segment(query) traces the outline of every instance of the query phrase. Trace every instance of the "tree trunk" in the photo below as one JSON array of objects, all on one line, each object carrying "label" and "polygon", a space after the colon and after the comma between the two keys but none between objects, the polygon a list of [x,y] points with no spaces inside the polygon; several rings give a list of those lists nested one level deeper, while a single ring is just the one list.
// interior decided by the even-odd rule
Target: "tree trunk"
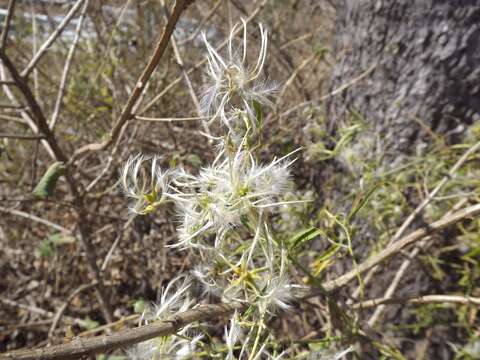
[{"label": "tree trunk", "polygon": [[337,27],[334,40],[335,53],[338,60],[332,80],[332,91],[363,74],[362,78],[352,84],[340,94],[333,97],[328,106],[330,131],[335,131],[347,118],[352,111],[358,112],[366,121],[376,135],[375,150],[388,158],[404,154],[413,154],[438,134],[445,135],[448,142],[456,142],[468,125],[480,118],[480,0],[453,1],[447,0],[345,0],[338,10]]},{"label": "tree trunk", "polygon": [[[336,30],[334,36],[334,54],[337,60],[331,82],[331,91],[340,90],[327,103],[327,132],[334,135],[359,115],[364,119],[367,129],[352,145],[356,159],[360,162],[372,160],[385,170],[402,162],[410,155],[423,154],[423,150],[438,140],[453,143],[461,141],[470,124],[480,119],[480,0],[459,1],[439,0],[343,0],[337,8]],[[351,205],[345,198],[358,184],[351,182],[363,177],[356,171],[349,171],[351,177],[337,176],[346,170],[340,158],[318,172],[319,191],[324,194],[322,206],[328,202],[345,213]],[[454,277],[448,277],[442,282],[436,282],[423,271],[419,261],[414,261],[395,294],[400,297],[432,293],[446,293],[458,289]],[[461,343],[463,338],[451,328],[446,327],[442,330],[435,328],[432,339],[424,340],[430,345],[427,358],[447,359],[453,356],[446,342]],[[366,297],[382,297],[403,259],[395,257],[375,278],[366,290]],[[356,235],[353,240],[356,256],[367,256],[370,252],[368,239],[378,239],[378,235],[365,219],[358,219]],[[387,308],[381,321],[390,324],[397,323],[402,324],[415,323],[416,319],[408,309],[403,312],[401,306]],[[413,209],[419,203],[418,194],[410,194],[406,188],[404,194]],[[449,235],[435,238],[435,247],[440,249],[442,241],[448,241]],[[351,264],[336,262],[336,269],[340,274]],[[401,345],[402,350],[416,358],[415,351]],[[419,344],[422,333],[409,340]],[[392,222],[392,234],[397,224]],[[391,204],[398,205],[394,199]]]}]

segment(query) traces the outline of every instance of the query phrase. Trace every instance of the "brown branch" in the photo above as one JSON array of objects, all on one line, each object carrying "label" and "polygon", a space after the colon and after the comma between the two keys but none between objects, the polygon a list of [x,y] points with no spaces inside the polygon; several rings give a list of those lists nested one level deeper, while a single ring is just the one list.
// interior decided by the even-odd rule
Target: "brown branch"
[{"label": "brown branch", "polygon": [[54,130],[60,111],[61,106],[62,102],[66,89],[66,85],[71,65],[77,45],[80,39],[84,20],[86,16],[87,9],[89,4],[89,0],[86,0],[84,4],[76,27],[74,39],[72,43],[66,58],[64,67],[54,108],[49,125],[50,129]]},{"label": "brown branch", "polygon": [[8,70],[13,80],[23,95],[40,131],[44,134],[46,140],[49,144],[58,161],[66,162],[67,158],[66,157],[60,148],[53,134],[48,127],[48,123],[40,106],[36,100],[26,80],[17,70],[15,66],[3,49],[0,49],[0,59]]},{"label": "brown branch", "polygon": [[[132,329],[125,330],[112,335],[106,335],[85,339],[76,339],[69,343],[45,348],[29,350],[20,350],[0,355],[0,360],[15,359],[23,360],[32,359],[64,359],[73,358],[88,354],[124,347],[159,336],[166,336],[174,333],[184,326],[193,322],[211,320],[230,314],[236,310],[242,310],[244,306],[237,304],[201,305],[195,309],[179,313],[164,321],[160,321],[147,325]],[[386,260],[395,254],[399,253],[403,248],[431,234],[463,220],[471,218],[480,214],[480,203],[456,212],[447,218],[442,219],[414,232],[400,240],[346,274],[323,284],[324,289],[331,291],[338,289],[357,277],[357,275]],[[302,299],[317,296],[318,291],[314,290]]]},{"label": "brown branch", "polygon": [[86,145],[78,149],[73,155],[70,161],[71,164],[78,158],[87,153],[104,150],[112,145],[117,139],[124,125],[133,118],[132,112],[144,89],[146,84],[150,79],[165,51],[171,36],[179,19],[181,14],[193,0],[176,0],[172,14],[169,19],[157,44],[154,52],[147,65],[138,80],[134,89],[121,113],[120,117],[114,125],[108,137],[105,141],[98,143],[94,143]]},{"label": "brown branch", "polygon": [[[113,320],[112,314],[100,272],[96,263],[96,257],[95,250],[91,242],[89,234],[87,213],[83,199],[79,192],[75,181],[71,173],[71,169],[67,168],[65,176],[71,192],[74,198],[74,203],[79,217],[78,226],[80,234],[80,241],[85,251],[88,266],[97,284],[96,288],[97,292],[97,296],[106,321],[111,323]],[[21,92],[31,113],[36,121],[36,125],[45,138],[41,141],[45,141],[57,160],[66,163],[68,159],[61,149],[52,131],[48,126],[48,122],[41,108],[31,90],[27,82],[26,78],[19,74],[13,63],[2,48],[0,51],[0,58]]]},{"label": "brown branch", "polygon": [[164,321],[160,321],[137,328],[125,330],[111,335],[99,336],[87,339],[79,338],[68,343],[44,348],[28,350],[20,350],[4,354],[0,354],[0,360],[14,359],[18,360],[51,359],[70,359],[79,357],[83,355],[96,353],[117,348],[125,348],[133,344],[138,343],[156,337],[169,335],[176,332],[184,326],[197,321],[205,321],[231,314],[236,309],[242,309],[241,305],[213,304],[209,305],[202,305],[196,308],[173,316]]},{"label": "brown branch", "polygon": [[0,138],[7,138],[25,140],[40,140],[46,138],[42,135],[37,135],[35,134],[31,135],[25,134],[5,133],[0,133]]},{"label": "brown branch", "polygon": [[[182,81],[184,75],[181,75],[174,80],[168,85],[157,95],[139,111],[138,110],[137,115],[142,115],[146,113],[152,106],[164,96],[172,89]],[[247,24],[255,18],[258,14],[265,6],[269,0],[263,0],[251,13],[245,20]],[[185,74],[189,75],[201,67],[207,62],[206,56],[204,59],[198,62],[189,69]],[[215,49],[218,51],[224,48],[228,43],[228,39],[226,39]],[[243,29],[240,27],[238,27],[233,34],[234,36],[238,34]]]},{"label": "brown branch", "polygon": [[26,78],[35,67],[38,62],[50,47],[53,43],[61,34],[65,28],[69,23],[77,11],[85,0],[78,0],[73,6],[56,29],[53,32],[50,36],[44,43],[33,57],[21,74],[22,77]]},{"label": "brown branch", "polygon": [[472,218],[480,214],[480,204],[477,204],[458,211],[449,216],[421,228],[404,237],[386,248],[376,255],[368,259],[349,272],[323,284],[324,289],[328,291],[332,291],[345,285],[356,278],[360,274],[383,262],[399,252],[406,247],[425,237],[442,230],[449,226],[465,219]]},{"label": "brown branch", "polygon": [[365,309],[380,306],[394,304],[411,304],[420,305],[434,303],[456,303],[466,305],[471,305],[480,306],[480,298],[458,295],[427,295],[423,296],[415,297],[395,298],[387,297],[367,300],[354,304],[350,307],[353,309]]},{"label": "brown branch", "polygon": [[9,0],[9,2],[7,8],[7,14],[4,21],[3,28],[2,32],[0,36],[0,49],[4,49],[5,47],[6,41],[8,37],[8,32],[10,27],[10,23],[13,16],[16,0]]},{"label": "brown branch", "polygon": [[50,340],[53,336],[54,331],[65,311],[72,300],[79,294],[84,291],[96,286],[97,284],[98,283],[94,282],[89,284],[84,284],[75,289],[68,297],[66,300],[60,307],[57,311],[53,319],[52,323],[48,332],[48,337]]},{"label": "brown branch", "polygon": [[[402,237],[407,229],[413,222],[419,216],[435,197],[440,190],[450,181],[455,178],[458,171],[470,157],[474,153],[480,149],[480,142],[478,142],[468,149],[458,160],[432,191],[428,193],[426,197],[407,218],[388,242],[387,247]],[[357,298],[363,286],[367,284],[374,275],[377,269],[376,268],[372,268],[363,280],[363,283],[355,291],[352,296],[353,298]],[[375,323],[382,310],[376,310],[376,314],[369,320]],[[385,297],[389,297],[393,295],[393,290],[389,290],[385,295]]]}]

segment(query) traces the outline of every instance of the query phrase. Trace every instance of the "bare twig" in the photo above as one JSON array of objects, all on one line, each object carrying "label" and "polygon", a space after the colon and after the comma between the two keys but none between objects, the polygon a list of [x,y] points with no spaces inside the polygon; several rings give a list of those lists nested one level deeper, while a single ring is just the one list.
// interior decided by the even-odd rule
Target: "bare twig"
[{"label": "bare twig", "polygon": [[25,99],[27,104],[30,109],[38,127],[39,131],[45,135],[45,139],[50,147],[53,153],[58,161],[66,162],[67,158],[66,157],[60,148],[53,134],[48,127],[47,121],[40,106],[31,91],[25,78],[19,74],[13,63],[2,48],[0,51],[0,58],[5,66],[8,70],[13,80],[14,80]]},{"label": "bare twig", "polygon": [[366,300],[352,305],[351,308],[354,309],[364,309],[381,306],[392,304],[413,304],[418,305],[434,303],[456,303],[466,305],[471,305],[480,306],[480,298],[458,295],[425,295],[425,296],[402,298],[398,298],[386,297],[374,299]]},{"label": "bare twig", "polygon": [[129,226],[130,226],[134,219],[134,217],[131,217],[124,225],[117,236],[107,254],[104,260],[100,269],[102,272],[105,271],[112,256],[114,252],[122,238],[124,233]]},{"label": "bare twig", "polygon": [[210,305],[202,305],[192,310],[177,314],[164,321],[160,321],[144,326],[119,332],[111,335],[103,336],[99,336],[87,339],[79,338],[68,343],[44,348],[28,350],[21,350],[3,354],[0,354],[0,359],[4,360],[8,359],[25,360],[44,359],[42,360],[72,358],[116,348],[124,347],[159,336],[165,336],[176,332],[186,325],[196,321],[205,321],[227,315],[243,307],[240,305],[212,304]]},{"label": "bare twig", "polygon": [[377,63],[372,64],[367,70],[363,71],[361,74],[349,81],[327,94],[320,97],[317,101],[323,101],[328,99],[344,91],[358,82],[367,76],[376,68],[377,64]]},{"label": "bare twig", "polygon": [[152,75],[164,53],[167,47],[170,38],[179,19],[181,14],[190,3],[190,0],[176,0],[172,14],[164,29],[153,54],[144,70],[140,76],[132,93],[126,103],[119,118],[110,132],[108,137],[104,142],[89,144],[78,149],[73,155],[71,159],[71,163],[86,153],[105,150],[118,140],[118,137],[124,125],[133,118],[132,111],[143,91],[147,83]]},{"label": "bare twig", "polygon": [[312,32],[306,33],[300,36],[290,40],[280,46],[279,49],[282,50],[286,49],[286,48],[295,43],[301,41],[308,39],[314,35],[320,30],[318,29],[316,29],[316,30]]},{"label": "bare twig", "polygon": [[480,204],[477,204],[458,211],[447,217],[439,220],[433,223],[423,227],[413,232],[387,247],[374,256],[368,259],[349,272],[323,284],[324,289],[328,291],[336,289],[345,285],[356,278],[360,274],[383,262],[399,252],[406,247],[424,238],[449,226],[465,219],[472,218],[480,214]]},{"label": "bare twig", "polygon": [[[8,306],[14,307],[20,309],[22,309],[31,313],[46,317],[53,318],[55,314],[51,312],[38,307],[34,305],[27,305],[20,302],[0,297],[0,302]],[[80,326],[85,327],[86,323],[84,320],[65,316],[65,319],[71,324],[77,324]],[[49,324],[51,321],[49,319]],[[2,356],[0,353],[0,358]]]},{"label": "bare twig", "polygon": [[[31,114],[24,109],[20,111],[21,118],[17,118],[4,115],[0,115],[0,118],[7,120],[15,121],[20,123],[27,124],[35,134],[38,134],[39,132],[38,126],[35,123]],[[52,159],[56,160],[56,157],[51,147],[46,139],[42,139],[41,142],[42,146],[44,147],[48,154]],[[12,91],[11,91],[7,85],[3,87],[5,93],[10,100],[11,101],[16,104],[19,103],[16,98]],[[6,75],[4,70],[4,66],[0,65],[0,75],[3,80]]]},{"label": "bare twig", "polygon": [[[87,217],[87,213],[83,201],[84,201],[80,194],[70,169],[66,168],[65,176],[68,184],[74,198],[74,202],[79,218],[78,224],[80,235],[80,241],[86,253],[87,263],[92,274],[97,284],[96,288],[97,292],[97,296],[105,318],[108,323],[113,321],[112,314],[104,285],[100,275],[100,272],[96,263],[96,257],[95,250],[90,240]],[[46,118],[40,106],[36,100],[25,78],[20,75],[11,60],[1,48],[0,51],[0,58],[5,66],[9,71],[12,78],[24,97],[27,105],[36,121],[34,128],[34,132],[37,128],[46,138],[41,141],[46,143],[47,149],[51,149],[54,158],[58,161],[66,163],[68,159],[59,146],[57,141],[53,133],[50,129]],[[29,119],[28,114],[25,114],[28,121]]]},{"label": "bare twig", "polygon": [[2,32],[0,36],[0,49],[4,49],[6,44],[6,41],[8,37],[8,33],[10,28],[10,23],[13,16],[16,0],[9,0],[7,8],[7,13],[3,26]]},{"label": "bare twig", "polygon": [[9,213],[13,215],[20,216],[32,221],[45,225],[56,230],[66,234],[70,234],[74,233],[70,230],[62,226],[45,219],[36,216],[20,210],[6,208],[0,206],[0,212],[4,212]]},{"label": "bare twig", "polygon": [[17,122],[22,124],[26,124],[26,122],[21,118],[7,115],[1,114],[0,115],[0,119],[4,120],[9,121]]},{"label": "bare twig", "polygon": [[53,318],[53,321],[49,330],[48,334],[48,338],[52,337],[55,330],[55,329],[68,306],[71,301],[79,294],[84,291],[89,289],[97,285],[95,282],[90,284],[85,284],[79,287],[69,295],[67,299],[58,310]]},{"label": "bare twig", "polygon": [[309,64],[319,56],[319,53],[315,52],[312,54],[306,59],[295,69],[282,87],[277,97],[276,104],[276,106],[278,106],[282,100],[283,96],[288,88],[293,82],[294,80],[301,71]]},{"label": "bare twig", "polygon": [[[424,249],[431,237],[427,237],[421,241],[414,247],[403,261],[401,265],[397,271],[394,278],[390,283],[385,293],[384,294],[384,298],[388,298],[392,297],[400,282],[414,258],[417,256],[421,249]],[[381,305],[376,308],[374,313],[368,321],[368,326],[373,326],[379,318],[385,306]],[[463,207],[467,203],[467,199],[462,199],[446,214],[442,217],[444,218],[448,217],[455,211]]]},{"label": "bare twig", "polygon": [[81,32],[86,14],[89,2],[89,0],[86,0],[83,6],[77,25],[75,33],[74,39],[68,53],[66,58],[64,67],[54,108],[49,125],[50,129],[54,130],[60,111],[60,109],[65,91],[68,75],[77,45],[81,36]]},{"label": "bare twig", "polygon": [[212,7],[210,11],[204,16],[197,27],[193,32],[188,38],[181,41],[179,41],[178,45],[182,45],[191,41],[195,40],[205,24],[215,13],[221,4],[223,0],[218,0]]},{"label": "bare twig", "polygon": [[1,103],[0,105],[0,109],[15,109],[19,110],[25,108],[21,105],[11,104],[7,104]]},{"label": "bare twig", "polygon": [[187,121],[195,121],[204,120],[208,118],[209,117],[202,116],[196,117],[176,118],[155,118],[139,116],[135,116],[135,119],[140,121],[153,122],[166,122]]},{"label": "bare twig", "polygon": [[35,67],[38,62],[45,53],[62,32],[69,23],[77,11],[85,0],[78,0],[63,19],[59,25],[45,42],[40,48],[23,71],[22,70],[21,77],[26,78]]},{"label": "bare twig", "polygon": [[[172,48],[173,48],[176,61],[181,70],[186,84],[190,94],[191,99],[194,104],[197,114],[197,116],[201,116],[202,114],[200,103],[194,89],[187,71],[184,66],[184,63],[179,51],[176,40],[175,35],[172,35]],[[202,122],[203,129],[206,134],[211,135],[208,127],[205,122]],[[169,16],[165,5],[165,1],[162,0],[162,5],[165,9],[166,13],[166,16]]]},{"label": "bare twig", "polygon": [[[444,186],[451,180],[455,178],[457,171],[461,168],[471,155],[480,149],[480,142],[478,142],[469,148],[457,161],[450,170],[437,185],[425,198],[407,218],[399,228],[387,244],[387,247],[399,239],[405,232],[412,223],[423,211],[430,203]],[[407,258],[402,264],[396,275],[395,279],[390,284],[383,297],[391,297],[409,265],[411,261]],[[352,297],[355,298],[360,294],[361,286],[365,286],[372,278],[377,270],[376,266],[370,270],[365,277],[361,285],[357,288]],[[381,306],[377,308],[368,321],[369,325],[373,326],[383,311],[384,307]],[[410,255],[416,256],[419,251],[414,249]]]},{"label": "bare twig", "polygon": [[44,139],[44,136],[42,135],[37,135],[35,134],[31,135],[25,134],[5,133],[0,133],[0,138],[7,138],[25,140],[39,140]]}]

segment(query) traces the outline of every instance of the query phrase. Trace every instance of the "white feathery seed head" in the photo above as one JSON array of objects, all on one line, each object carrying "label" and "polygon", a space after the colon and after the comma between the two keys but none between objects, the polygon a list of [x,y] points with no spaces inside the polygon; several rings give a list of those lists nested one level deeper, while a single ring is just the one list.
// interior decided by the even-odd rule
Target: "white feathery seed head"
[{"label": "white feathery seed head", "polygon": [[[167,319],[175,313],[188,310],[212,296],[223,302],[237,302],[246,305],[250,311],[235,313],[224,332],[225,346],[218,355],[228,360],[241,359],[281,359],[285,353],[278,354],[265,324],[279,310],[288,310],[294,298],[303,287],[292,283],[287,251],[282,242],[282,237],[276,237],[270,224],[271,215],[277,208],[304,201],[286,201],[293,188],[290,169],[293,162],[292,155],[300,149],[266,163],[259,161],[251,140],[258,140],[254,135],[260,130],[262,106],[271,106],[270,96],[274,88],[262,76],[268,43],[267,32],[260,24],[260,47],[253,65],[248,62],[246,21],[242,20],[231,29],[225,52],[220,54],[202,34],[207,51],[209,83],[202,98],[202,111],[211,118],[207,125],[217,120],[223,124],[224,135],[210,138],[217,140],[217,154],[213,162],[192,174],[182,168],[164,171],[159,166],[160,158],[156,156],[135,155],[128,160],[122,170],[121,183],[125,193],[132,200],[131,211],[137,214],[148,214],[168,200],[175,203],[178,224],[177,229],[178,240],[170,246],[190,250],[194,264],[190,277],[181,276],[173,279],[161,292],[157,303],[147,308],[142,317],[142,323],[147,324],[153,321]],[[205,330],[196,324],[187,324],[174,335],[155,338],[141,343],[129,350],[128,355],[130,359],[196,358],[196,351],[208,352],[209,346],[204,346],[196,330]],[[243,35],[240,42],[235,38],[239,30]],[[192,292],[194,285],[201,291]]]},{"label": "white feathery seed head", "polygon": [[[268,82],[261,74],[265,63],[268,40],[267,31],[260,23],[259,26],[261,43],[257,59],[254,65],[247,64],[247,22],[242,19],[241,24],[237,23],[231,30],[229,35],[226,55],[222,56],[207,40],[205,33],[202,33],[207,52],[209,82],[204,92],[201,103],[203,112],[207,115],[212,117],[210,122],[218,118],[231,132],[235,132],[238,127],[257,128],[255,104],[273,105],[269,98],[275,89],[274,85]],[[236,46],[235,35],[239,27],[243,27],[243,35],[240,47]]]},{"label": "white feathery seed head", "polygon": [[159,165],[160,157],[155,155],[149,156],[139,154],[130,157],[122,168],[121,177],[121,186],[126,196],[132,199],[132,205],[129,207],[130,211],[136,214],[147,214],[152,212],[166,200],[169,186],[169,171],[162,171]]}]

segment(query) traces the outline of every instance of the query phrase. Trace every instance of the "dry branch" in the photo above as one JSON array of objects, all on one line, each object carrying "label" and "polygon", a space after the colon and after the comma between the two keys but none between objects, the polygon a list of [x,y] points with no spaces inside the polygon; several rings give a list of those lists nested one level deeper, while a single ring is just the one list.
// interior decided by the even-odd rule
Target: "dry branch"
[{"label": "dry branch", "polygon": [[9,0],[9,2],[7,8],[7,13],[3,26],[2,32],[0,36],[0,49],[2,49],[5,47],[6,41],[8,37],[8,32],[10,27],[10,23],[13,16],[16,0]]},{"label": "dry branch", "polygon": [[21,75],[25,79],[35,67],[41,58],[55,41],[61,34],[65,28],[69,23],[77,11],[85,0],[78,0],[70,10],[68,14],[64,17],[62,21],[59,25],[41,47],[31,60],[30,62],[22,72]]},{"label": "dry branch", "polygon": [[471,305],[480,306],[480,298],[458,295],[425,295],[425,296],[402,298],[396,298],[388,297],[366,300],[352,305],[351,309],[365,309],[380,306],[394,304],[409,304],[420,305],[434,303],[456,303],[464,305]]},{"label": "dry branch", "polygon": [[240,309],[241,305],[213,304],[211,305],[203,305],[191,310],[175,315],[164,321],[160,321],[140,327],[119,332],[111,335],[101,336],[86,339],[80,338],[68,343],[60,345],[38,349],[16,351],[0,355],[0,360],[13,359],[19,360],[52,359],[67,359],[76,358],[86,354],[90,354],[116,348],[125,348],[133,344],[140,342],[159,336],[164,336],[174,333],[186,325],[193,322],[209,320],[232,313],[236,309]]},{"label": "dry branch", "polygon": [[458,211],[433,223],[423,227],[415,231],[387,247],[379,253],[360,264],[354,269],[343,275],[333,280],[327,282],[323,284],[325,290],[330,291],[341,287],[356,278],[360,274],[365,272],[388,259],[402,250],[406,247],[425,237],[442,230],[449,226],[465,219],[472,218],[480,214],[480,204],[477,204]]},{"label": "dry branch", "polygon": [[179,0],[175,2],[172,14],[169,19],[158,42],[154,52],[147,65],[138,80],[133,91],[121,113],[119,118],[110,132],[108,137],[105,141],[98,143],[94,143],[86,145],[78,149],[73,155],[69,162],[72,163],[78,158],[87,153],[104,150],[112,145],[118,138],[124,125],[135,116],[132,112],[144,89],[151,77],[166,49],[171,36],[182,13],[191,2],[191,0]]}]

